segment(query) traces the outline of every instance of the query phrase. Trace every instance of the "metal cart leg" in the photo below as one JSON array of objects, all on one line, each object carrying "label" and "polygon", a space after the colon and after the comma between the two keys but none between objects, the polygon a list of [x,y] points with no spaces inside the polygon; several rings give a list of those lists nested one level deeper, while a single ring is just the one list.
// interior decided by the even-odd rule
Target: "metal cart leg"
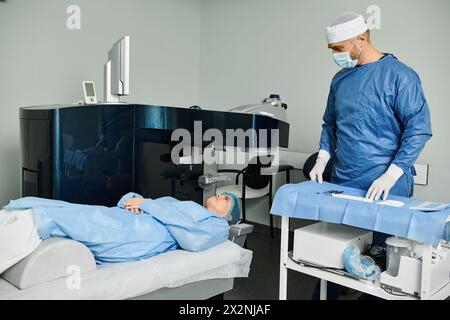
[{"label": "metal cart leg", "polygon": [[281,239],[280,244],[281,242],[280,249],[280,267],[279,300],[287,300],[287,270],[286,263],[288,259],[288,252],[289,230],[289,217],[283,216],[281,220]]},{"label": "metal cart leg", "polygon": [[322,279],[320,281],[320,300],[327,300],[327,281]]},{"label": "metal cart leg", "polygon": [[431,296],[430,287],[431,277],[432,249],[432,245],[425,244],[423,248],[422,273],[421,271],[421,294],[420,296],[421,300],[429,300]]}]

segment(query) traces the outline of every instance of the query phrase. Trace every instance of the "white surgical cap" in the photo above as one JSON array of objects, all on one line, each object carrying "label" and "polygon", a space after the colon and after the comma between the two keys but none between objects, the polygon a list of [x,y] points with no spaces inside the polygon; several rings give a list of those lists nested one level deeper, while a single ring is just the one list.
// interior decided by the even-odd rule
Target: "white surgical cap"
[{"label": "white surgical cap", "polygon": [[330,26],[326,27],[326,35],[328,44],[338,43],[339,42],[353,38],[367,31],[368,27],[363,17],[359,14],[351,12],[347,12],[338,16],[333,22]]}]

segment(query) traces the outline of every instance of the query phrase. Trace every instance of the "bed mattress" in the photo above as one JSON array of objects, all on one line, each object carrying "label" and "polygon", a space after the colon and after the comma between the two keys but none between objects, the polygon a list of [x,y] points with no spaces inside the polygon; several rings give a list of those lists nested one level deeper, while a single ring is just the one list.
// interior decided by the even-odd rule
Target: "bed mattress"
[{"label": "bed mattress", "polygon": [[172,251],[146,260],[110,265],[97,266],[97,270],[81,275],[79,286],[73,284],[73,275],[23,290],[17,288],[5,280],[0,279],[0,300],[19,300],[23,299],[30,300],[42,299],[47,300],[98,300],[109,299],[113,300],[128,299],[150,293],[163,288],[174,288],[200,281],[214,279],[227,279],[243,277],[247,277],[249,272],[252,258],[252,252],[243,248],[230,241],[229,241],[205,251],[196,253],[179,250]]}]

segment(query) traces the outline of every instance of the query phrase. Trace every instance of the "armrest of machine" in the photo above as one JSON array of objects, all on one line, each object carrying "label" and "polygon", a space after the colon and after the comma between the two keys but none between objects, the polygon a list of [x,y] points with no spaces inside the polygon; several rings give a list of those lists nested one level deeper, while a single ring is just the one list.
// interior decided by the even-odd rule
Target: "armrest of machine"
[{"label": "armrest of machine", "polygon": [[42,242],[35,251],[15,265],[3,273],[0,277],[9,282],[18,288],[23,290],[46,282],[69,276],[68,267],[75,266],[79,269],[81,273],[85,273],[96,270],[96,265],[94,257],[90,250],[80,242],[59,238],[51,238]]},{"label": "armrest of machine", "polygon": [[233,225],[230,227],[229,236],[229,240],[237,244],[242,247],[243,247],[246,240],[247,236],[253,232],[254,226],[248,224],[242,223],[240,224]]},{"label": "armrest of machine", "polygon": [[239,179],[240,175],[241,175],[245,172],[247,168],[243,168],[245,169],[236,170],[238,169],[220,169],[216,172],[221,173],[236,173],[236,180],[235,184],[238,185],[239,183]]},{"label": "armrest of machine", "polygon": [[294,170],[295,169],[294,166],[290,165],[279,165],[278,168],[278,172],[282,172]]}]

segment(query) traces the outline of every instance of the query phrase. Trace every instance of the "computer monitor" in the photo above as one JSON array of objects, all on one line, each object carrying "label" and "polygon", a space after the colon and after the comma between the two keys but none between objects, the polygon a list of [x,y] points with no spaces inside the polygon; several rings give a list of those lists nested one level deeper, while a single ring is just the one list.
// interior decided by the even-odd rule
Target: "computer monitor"
[{"label": "computer monitor", "polygon": [[116,103],[120,102],[120,96],[124,96],[129,95],[129,77],[130,43],[130,36],[125,36],[115,43],[108,53],[108,60],[105,65],[104,74],[104,102],[111,103]]}]

